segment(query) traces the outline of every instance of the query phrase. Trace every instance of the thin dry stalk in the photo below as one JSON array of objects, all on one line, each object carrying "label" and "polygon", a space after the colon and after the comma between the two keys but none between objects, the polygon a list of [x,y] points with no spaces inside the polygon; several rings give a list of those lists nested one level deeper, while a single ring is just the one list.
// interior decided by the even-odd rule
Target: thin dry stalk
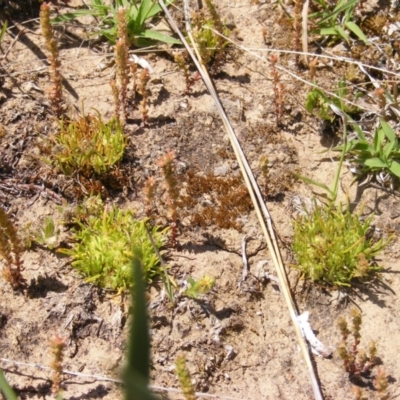
[{"label": "thin dry stalk", "polygon": [[118,11],[117,15],[118,27],[118,32],[119,38],[116,44],[115,50],[116,54],[116,64],[118,83],[118,87],[115,83],[115,87],[112,86],[114,99],[118,94],[118,100],[116,103],[116,110],[118,110],[118,116],[121,122],[124,123],[127,116],[127,89],[130,77],[129,73],[130,69],[129,56],[129,47],[126,17],[126,8],[121,7]]},{"label": "thin dry stalk", "polygon": [[145,206],[146,216],[149,217],[151,216],[156,192],[156,179],[152,176],[146,180],[146,181],[143,188],[143,192],[145,201]]},{"label": "thin dry stalk", "polygon": [[294,15],[293,19],[294,39],[294,47],[296,64],[299,65],[300,63],[300,42],[302,30],[302,14],[301,16],[303,0],[294,0],[294,7],[293,11]]},{"label": "thin dry stalk", "polygon": [[148,116],[148,103],[149,93],[147,87],[147,85],[150,79],[150,74],[148,70],[147,69],[143,69],[140,74],[139,77],[139,89],[141,96],[142,94],[142,99],[140,103],[140,109],[142,116],[142,120],[144,124],[147,124]]},{"label": "thin dry stalk", "polygon": [[50,6],[46,3],[42,3],[40,11],[40,22],[43,36],[45,40],[45,45],[48,52],[48,60],[50,64],[49,70],[52,86],[49,91],[52,108],[58,119],[63,114],[63,110],[62,103],[63,105],[62,90],[62,77],[60,71],[61,64],[59,58],[59,54],[56,40],[54,37],[54,33],[50,21]]},{"label": "thin dry stalk", "polygon": [[22,266],[20,258],[21,250],[20,242],[15,229],[9,219],[5,211],[0,206],[0,258],[3,257],[6,264],[2,272],[4,277],[11,285],[13,289],[17,289],[21,287],[25,281],[21,274]]},{"label": "thin dry stalk", "polygon": [[52,379],[53,383],[52,388],[53,394],[59,395],[60,391],[60,386],[62,378],[63,368],[62,369],[63,355],[63,351],[66,345],[65,341],[57,335],[56,335],[50,344],[53,358],[51,366],[52,372],[53,370]]}]

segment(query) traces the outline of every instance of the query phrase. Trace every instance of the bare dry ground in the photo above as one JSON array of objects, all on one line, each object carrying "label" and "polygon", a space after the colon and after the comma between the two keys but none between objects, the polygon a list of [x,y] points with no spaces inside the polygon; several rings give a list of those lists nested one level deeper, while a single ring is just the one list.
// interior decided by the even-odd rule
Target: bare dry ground
[{"label": "bare dry ground", "polygon": [[[191,188],[197,175],[231,182],[214,198],[204,187],[187,199],[181,210],[179,250],[168,249],[169,272],[180,286],[189,275],[199,279],[206,274],[216,278],[215,290],[198,300],[183,298],[172,307],[163,293],[162,283],[150,288],[150,307],[152,350],[152,381],[156,386],[179,388],[173,365],[177,355],[184,353],[197,391],[213,395],[218,399],[311,399],[313,393],[286,306],[277,283],[259,277],[260,264],[269,275],[275,272],[254,212],[243,191],[239,170],[214,104],[201,81],[196,83],[191,94],[184,94],[185,82],[168,49],[161,51],[140,53],[154,69],[149,86],[151,94],[148,125],[143,127],[139,110],[132,106],[127,120],[128,148],[121,167],[126,178],[118,188],[103,182],[102,194],[106,202],[137,211],[139,217],[145,216],[141,190],[146,177],[158,173],[157,160],[169,150],[174,151],[179,164],[180,180],[183,188]],[[325,399],[353,399],[352,386],[335,351],[341,337],[335,323],[339,317],[349,315],[349,309],[355,305],[362,311],[363,320],[361,346],[366,348],[371,339],[376,341],[380,359],[389,375],[392,398],[399,394],[400,365],[399,300],[400,281],[399,204],[398,192],[391,193],[377,186],[358,189],[346,167],[341,182],[341,199],[348,190],[352,206],[366,215],[373,213],[376,232],[384,236],[396,235],[378,260],[386,269],[374,282],[357,286],[347,294],[306,284],[289,265],[295,262],[291,249],[292,223],[297,197],[305,201],[313,196],[311,188],[293,178],[293,171],[330,185],[337,167],[335,155],[323,152],[335,143],[334,137],[324,133],[317,118],[305,111],[304,104],[309,87],[288,74],[280,73],[285,95],[282,122],[277,126],[268,49],[292,49],[293,37],[292,24],[276,2],[260,2],[221,0],[216,4],[220,13],[234,29],[233,40],[259,56],[231,47],[228,59],[214,79],[215,85],[264,194],[275,225],[294,296],[300,312],[309,310],[311,324],[319,339],[334,352],[330,359],[312,356]],[[127,302],[109,292],[85,283],[70,265],[69,259],[40,245],[34,245],[23,253],[24,277],[28,280],[25,292],[13,291],[7,282],[0,280],[0,365],[21,399],[52,398],[50,372],[39,367],[49,365],[51,358],[49,343],[56,333],[67,341],[63,369],[86,374],[82,376],[66,375],[62,385],[65,400],[122,398],[121,386],[111,380],[118,379],[123,364],[126,336]],[[12,45],[6,59],[1,59],[0,122],[2,126],[0,172],[0,202],[22,233],[28,224],[37,229],[49,215],[59,222],[64,218],[60,206],[77,204],[78,184],[47,169],[39,159],[41,137],[55,128],[46,93],[49,81],[44,44],[37,18],[38,4],[27,2],[27,9],[6,11],[13,27],[2,43],[3,52]],[[106,119],[114,115],[113,99],[109,83],[113,68],[98,67],[112,49],[86,40],[86,31],[95,23],[88,18],[82,25],[57,29],[60,49],[66,101],[73,109],[98,110]],[[342,56],[354,57],[380,66],[382,54],[379,49],[386,42],[397,52],[399,39],[387,40],[377,18],[387,19],[387,23],[399,20],[399,13],[387,2],[366,1],[364,5],[368,22],[364,28],[377,44],[368,48],[353,40],[351,50],[339,45],[330,50]],[[349,74],[350,64],[331,61],[318,66],[314,80],[327,89],[334,89],[340,77]],[[293,54],[280,54],[278,63],[308,81],[309,71],[296,68]],[[247,253],[251,273],[243,286],[238,286],[242,273],[242,237],[248,236]],[[260,169],[260,159],[263,155],[270,161],[269,181],[265,182]],[[66,245],[70,233],[60,223],[60,246]],[[377,398],[369,380],[364,382],[367,398]],[[183,399],[179,393],[164,393],[165,398]],[[211,220],[203,217],[210,207],[215,211]],[[364,107],[376,108],[372,101],[362,100]],[[165,209],[159,207],[160,221],[165,221]],[[182,16],[179,1],[173,15]],[[69,7],[78,7],[80,1],[71,1]]]}]

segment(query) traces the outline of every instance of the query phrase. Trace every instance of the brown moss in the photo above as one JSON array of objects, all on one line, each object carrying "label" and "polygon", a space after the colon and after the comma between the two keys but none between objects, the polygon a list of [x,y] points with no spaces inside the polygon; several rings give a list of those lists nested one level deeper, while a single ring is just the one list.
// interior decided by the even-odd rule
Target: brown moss
[{"label": "brown moss", "polygon": [[239,218],[249,213],[252,209],[252,203],[241,176],[233,177],[216,177],[212,174],[202,175],[196,175],[195,171],[192,170],[187,172],[185,184],[187,195],[181,197],[179,206],[183,210],[182,215],[189,218],[192,225],[206,227],[214,225],[220,228],[228,229],[233,228],[241,231],[242,226]]}]

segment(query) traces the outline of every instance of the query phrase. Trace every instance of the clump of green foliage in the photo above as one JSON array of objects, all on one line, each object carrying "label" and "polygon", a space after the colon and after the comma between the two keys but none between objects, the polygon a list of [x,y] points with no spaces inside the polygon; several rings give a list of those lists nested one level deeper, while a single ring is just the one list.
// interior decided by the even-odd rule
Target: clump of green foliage
[{"label": "clump of green foliage", "polygon": [[194,13],[192,17],[193,33],[193,38],[196,43],[198,49],[203,62],[203,63],[211,68],[211,72],[217,72],[221,66],[225,58],[225,49],[229,44],[228,40],[214,32],[214,30],[218,32],[226,37],[230,36],[230,31],[226,25],[221,20],[212,1],[210,0],[206,0],[206,9],[202,9]]},{"label": "clump of green foliage", "polygon": [[356,169],[357,179],[367,176],[371,177],[375,176],[378,181],[383,184],[388,182],[393,186],[393,178],[400,179],[400,146],[398,138],[396,134],[390,126],[385,120],[381,119],[380,125],[375,132],[372,141],[368,140],[361,128],[354,124],[353,125],[357,135],[354,139],[350,140],[345,146],[340,146],[334,149],[340,151],[345,150],[346,156]]},{"label": "clump of green foliage", "polygon": [[357,214],[352,214],[349,209],[336,208],[332,202],[326,206],[318,206],[315,201],[312,211],[306,211],[293,222],[294,230],[293,249],[299,264],[294,267],[301,271],[303,276],[321,284],[343,287],[350,286],[353,279],[364,279],[370,277],[373,273],[381,270],[380,266],[374,264],[374,258],[385,246],[389,242],[382,239],[376,242],[368,236],[373,216],[369,217],[363,222]]},{"label": "clump of green foliage", "polygon": [[355,13],[358,1],[360,0],[340,0],[337,2],[331,2],[324,0],[316,0],[315,4],[319,7],[318,11],[309,15],[309,19],[314,22],[316,26],[313,32],[323,36],[329,36],[334,41],[341,39],[345,40],[350,45],[350,38],[347,31],[350,31],[360,40],[367,44],[368,40],[364,33],[355,21]]},{"label": "clump of green foliage", "polygon": [[[151,45],[155,42],[162,42],[170,44],[181,44],[180,41],[159,31],[148,28],[148,23],[155,18],[160,16],[162,10],[156,0],[143,0],[140,2],[136,0],[117,0],[111,4],[103,0],[91,0],[88,8],[77,10],[72,13],[67,13],[59,16],[51,21],[54,23],[61,23],[70,21],[82,16],[90,15],[96,18],[100,23],[99,29],[95,32],[105,37],[114,45],[119,38],[118,31],[118,10],[123,6],[126,10],[126,14],[129,43],[141,47]],[[164,2],[166,6],[173,4],[173,0],[168,0]]]},{"label": "clump of green foliage", "polygon": [[196,280],[190,277],[187,280],[189,284],[188,288],[183,292],[183,295],[192,298],[196,299],[200,295],[209,293],[213,288],[214,288],[216,279],[207,275],[206,275],[201,278],[202,279]]},{"label": "clump of green foliage", "polygon": [[46,161],[58,168],[66,175],[71,175],[77,173],[81,174],[86,177],[90,177],[94,173],[99,175],[107,172],[122,159],[126,145],[126,139],[121,125],[117,119],[112,119],[108,122],[104,122],[99,114],[93,115],[82,116],[75,120],[61,120],[59,133],[49,138],[48,145],[52,145],[50,158]]},{"label": "clump of green foliage", "polygon": [[[114,205],[110,210],[104,209],[88,216],[84,222],[76,221],[79,227],[74,232],[74,239],[76,243],[72,249],[64,249],[63,252],[73,257],[72,265],[85,277],[87,282],[94,282],[103,287],[121,291],[131,286],[132,280],[130,261],[132,257],[132,251],[133,247],[141,249],[143,273],[147,281],[151,281],[156,276],[163,272],[157,255],[149,238],[146,226],[146,220],[137,220],[132,212],[119,209]],[[166,232],[154,227],[150,232],[157,250],[166,242]]]}]

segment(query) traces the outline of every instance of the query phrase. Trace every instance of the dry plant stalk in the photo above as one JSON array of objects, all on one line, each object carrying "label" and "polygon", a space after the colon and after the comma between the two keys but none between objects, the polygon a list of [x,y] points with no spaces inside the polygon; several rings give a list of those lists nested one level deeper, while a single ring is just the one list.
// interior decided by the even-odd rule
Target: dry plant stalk
[{"label": "dry plant stalk", "polygon": [[177,204],[179,196],[178,186],[178,182],[175,175],[175,167],[174,163],[175,157],[174,153],[170,151],[163,156],[158,162],[159,167],[161,167],[164,177],[165,185],[167,193],[167,199],[169,211],[171,232],[171,242],[172,246],[176,247],[177,229]]},{"label": "dry plant stalk", "polygon": [[50,342],[53,359],[51,365],[53,371],[52,378],[51,377],[53,383],[52,388],[53,394],[58,395],[60,392],[60,386],[62,378],[62,374],[63,368],[62,369],[63,355],[63,351],[66,345],[65,341],[57,335]]},{"label": "dry plant stalk", "polygon": [[126,17],[126,8],[121,7],[118,11],[117,15],[118,27],[118,34],[119,38],[116,44],[115,50],[116,54],[116,66],[118,82],[119,83],[111,81],[112,90],[115,103],[116,116],[122,124],[125,122],[127,114],[126,102],[127,96],[127,89],[129,82],[129,73],[130,69],[129,56],[129,47]]},{"label": "dry plant stalk", "polygon": [[349,374],[350,379],[358,379],[360,375],[369,371],[376,365],[376,357],[377,351],[375,343],[371,341],[369,348],[369,355],[364,351],[359,349],[359,345],[361,340],[361,333],[362,317],[360,311],[354,308],[351,312],[351,327],[350,329],[345,318],[338,319],[338,326],[342,336],[341,342],[338,347],[338,352],[339,356],[343,361],[344,370]]},{"label": "dry plant stalk", "polygon": [[22,268],[20,259],[21,249],[20,243],[15,229],[9,219],[5,211],[0,206],[0,257],[4,258],[6,264],[2,272],[5,278],[11,285],[13,289],[17,289],[21,287],[25,281],[21,273]]},{"label": "dry plant stalk", "polygon": [[56,40],[54,37],[54,33],[50,21],[50,6],[46,3],[42,3],[40,11],[40,22],[43,36],[45,40],[45,45],[49,54],[48,59],[50,65],[49,69],[52,86],[49,91],[51,104],[54,112],[59,119],[63,112],[62,83],[62,77],[60,71],[61,64],[59,58],[59,53]]},{"label": "dry plant stalk", "polygon": [[155,177],[151,176],[146,181],[143,188],[143,192],[145,200],[145,208],[146,216],[149,217],[151,216],[154,201],[156,192],[156,181]]},{"label": "dry plant stalk", "polygon": [[300,61],[300,57],[299,53],[301,49],[300,42],[301,42],[302,28],[302,14],[301,16],[302,10],[303,0],[294,0],[294,10],[293,8],[294,15],[293,19],[294,37],[294,51],[297,52],[295,56],[296,64],[299,65]]},{"label": "dry plant stalk", "polygon": [[139,77],[139,91],[142,96],[142,99],[140,103],[140,110],[142,114],[142,120],[144,124],[147,124],[148,116],[148,103],[149,93],[147,87],[147,85],[150,79],[150,74],[148,70],[147,69],[143,69],[140,74]]},{"label": "dry plant stalk", "polygon": [[283,115],[284,93],[284,84],[280,80],[280,76],[276,67],[278,59],[277,55],[271,53],[270,59],[271,69],[274,97],[274,102],[276,118],[276,124],[279,125],[281,121]]},{"label": "dry plant stalk", "polygon": [[309,80],[312,81],[313,81],[316,74],[316,70],[318,63],[318,57],[315,57],[314,59],[309,62]]}]

